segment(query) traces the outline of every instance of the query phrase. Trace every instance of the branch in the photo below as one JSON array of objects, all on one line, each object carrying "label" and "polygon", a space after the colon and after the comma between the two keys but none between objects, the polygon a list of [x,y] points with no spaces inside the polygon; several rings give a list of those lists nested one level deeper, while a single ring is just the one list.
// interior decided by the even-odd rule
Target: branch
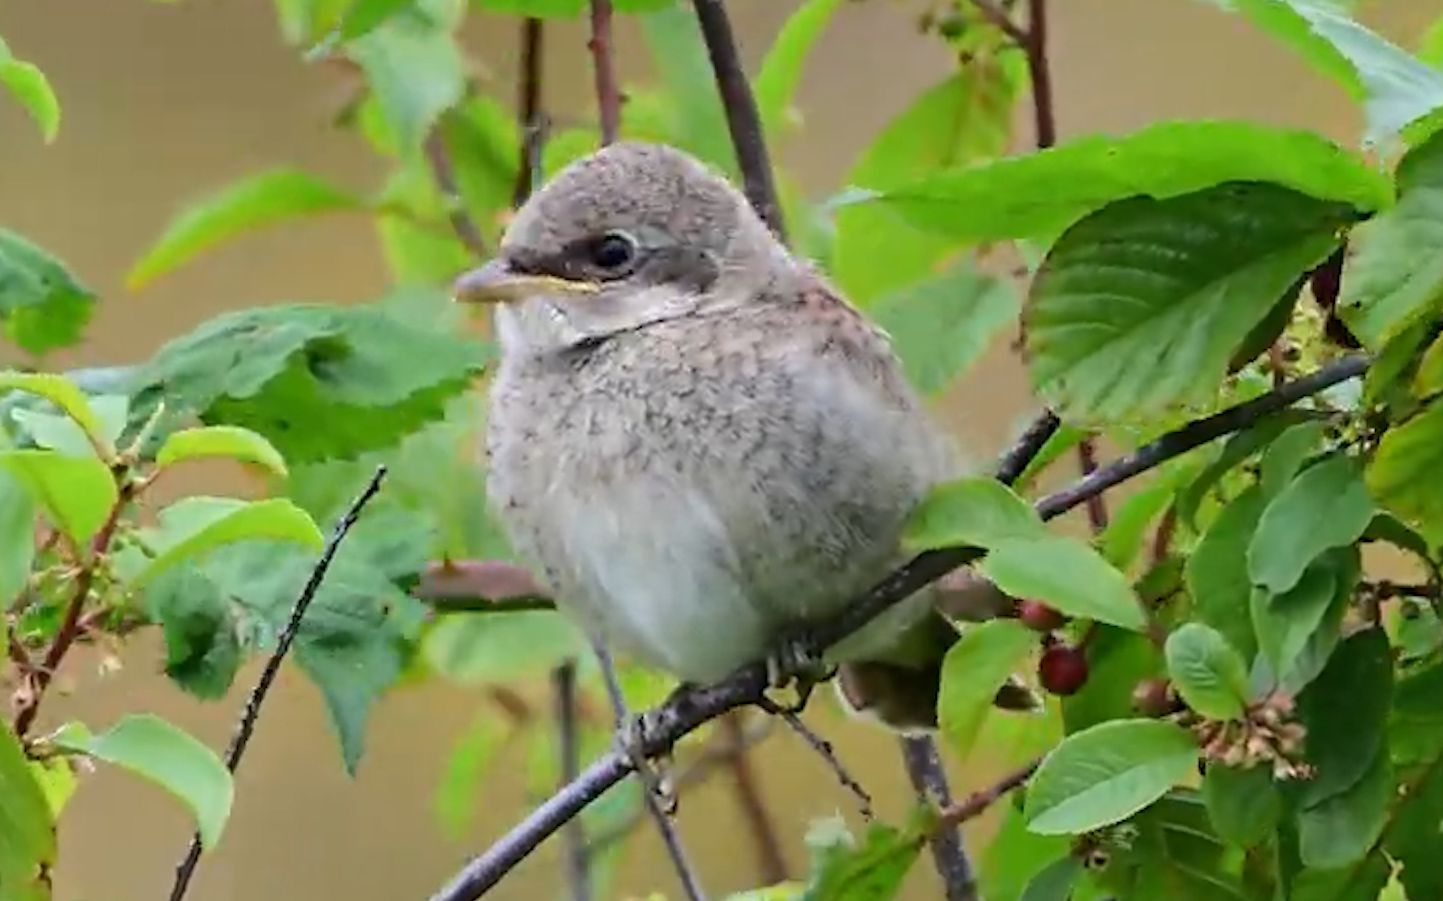
[{"label": "branch", "polygon": [[616,142],[619,132],[621,98],[613,62],[612,13],[611,0],[591,0],[590,7],[591,36],[588,42],[588,47],[593,57],[593,68],[602,146]]},{"label": "branch", "polygon": [[[1045,519],[1053,519],[1099,493],[1218,438],[1237,431],[1304,398],[1362,374],[1370,362],[1365,355],[1351,355],[1335,361],[1316,372],[1273,391],[1170,432],[1062,490],[1042,498],[1033,508]],[[633,771],[626,758],[612,752],[597,760],[567,787],[543,803],[501,839],[472,861],[433,897],[432,901],[472,901],[498,882],[549,835]],[[766,665],[760,662],[745,666],[719,682],[678,693],[650,714],[642,749],[649,755],[662,753],[702,724],[733,709],[760,701],[768,684]],[[847,606],[844,614],[815,630],[809,643],[814,650],[827,648],[934,580],[982,556],[979,548],[957,547],[924,552]],[[1011,453],[1004,459],[1010,473],[1021,457]],[[1036,427],[1023,437],[1040,448],[1035,434],[1046,430]]]},{"label": "branch", "polygon": [[522,135],[522,143],[517,178],[513,191],[513,207],[519,208],[531,194],[540,175],[540,160],[545,128],[544,117],[541,107],[541,89],[543,50],[543,25],[539,18],[526,18],[522,24],[521,73],[518,102],[518,117]]},{"label": "branch", "polygon": [[470,215],[455,178],[454,168],[450,159],[439,124],[427,136],[424,145],[424,151],[430,167],[434,181],[442,197],[450,224],[457,237],[468,250],[477,257],[484,257],[488,254],[485,241],[477,225]]},{"label": "branch", "polygon": [[108,551],[124,509],[136,495],[137,486],[125,468],[115,470],[117,496],[105,520],[91,541],[86,559],[80,560],[73,592],[60,626],[49,648],[39,664],[30,666],[30,690],[14,719],[13,728],[17,738],[23,739],[36,717],[47,690],[65,656],[81,633],[81,617],[102,559]]},{"label": "branch", "polygon": [[740,61],[732,29],[722,0],[692,0],[712,66],[743,181],[744,193],[763,220],[782,241],[786,241],[784,224],[760,118],[754,98]]},{"label": "branch", "polygon": [[[700,880],[690,862],[675,825],[661,805],[656,787],[650,779],[644,779],[643,794],[643,806],[655,824],[687,898],[691,901],[704,901],[706,896],[701,886]],[[594,637],[592,645],[614,713],[614,720],[619,733],[626,720],[630,716],[616,671],[614,660],[604,643]]]},{"label": "branch", "polygon": [[[246,702],[242,715],[226,752],[225,763],[228,771],[235,772],[252,737],[261,707],[298,632],[304,616],[318,590],[342,542],[358,519],[364,507],[379,491],[387,471],[384,466],[378,468],[368,484],[336,525],[306,583],[292,608],[290,617]],[[177,867],[170,901],[182,901],[201,855],[201,839],[198,831],[192,839],[185,857]]]},{"label": "branch", "polygon": [[981,790],[974,792],[954,805],[943,810],[937,826],[940,829],[961,824],[982,814],[994,803],[1010,792],[1024,785],[1040,764],[1040,759],[1035,759],[1006,774],[990,786]]},{"label": "branch", "polygon": [[[567,660],[552,671],[552,681],[556,712],[561,760],[561,784],[562,788],[574,778],[579,769],[579,739],[576,715],[576,668],[574,660]],[[588,847],[580,819],[574,819],[565,827],[566,857],[572,901],[589,901],[591,894]]]},{"label": "branch", "polygon": [[[952,803],[943,765],[934,739],[928,735],[902,735],[899,740],[907,773],[919,800],[943,810],[949,809]],[[940,826],[929,838],[934,864],[943,882],[947,901],[978,901],[976,878],[972,865],[957,829]]]},{"label": "branch", "polygon": [[724,755],[736,789],[736,795],[753,840],[761,883],[768,886],[782,882],[787,879],[787,869],[776,826],[766,806],[764,796],[757,782],[748,751],[748,741],[741,714],[733,713],[722,718],[722,726],[729,742]]}]

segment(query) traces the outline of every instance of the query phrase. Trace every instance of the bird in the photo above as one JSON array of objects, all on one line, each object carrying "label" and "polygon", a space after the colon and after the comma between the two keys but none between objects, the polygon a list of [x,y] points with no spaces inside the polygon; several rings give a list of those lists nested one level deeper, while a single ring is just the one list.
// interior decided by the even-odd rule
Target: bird
[{"label": "bird", "polygon": [[[485,445],[487,496],[514,549],[553,593],[558,609],[611,647],[686,684],[711,683],[742,665],[774,657],[787,637],[836,615],[905,559],[900,541],[908,516],[933,487],[959,473],[958,452],[908,382],[888,336],[847,300],[813,264],[791,253],[722,173],[669,145],[629,141],[610,144],[565,166],[514,213],[491,260],[456,279],[455,300],[492,310],[500,358],[489,387]],[[941,661],[958,630],[924,589],[826,652],[847,709],[901,732],[934,729]]]}]

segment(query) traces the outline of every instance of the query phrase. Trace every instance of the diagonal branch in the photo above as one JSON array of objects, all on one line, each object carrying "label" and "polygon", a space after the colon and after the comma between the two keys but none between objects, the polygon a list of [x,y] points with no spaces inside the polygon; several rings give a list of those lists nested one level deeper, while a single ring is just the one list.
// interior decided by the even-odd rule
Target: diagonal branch
[{"label": "diagonal branch", "polygon": [[[235,772],[252,737],[261,708],[278,673],[282,662],[295,639],[307,610],[318,591],[339,548],[366,505],[379,491],[388,470],[383,466],[378,468],[368,484],[336,525],[306,583],[292,608],[290,617],[245,705],[235,733],[225,754],[225,763],[228,770]],[[201,856],[201,839],[198,831],[193,836],[185,857],[177,867],[169,901],[182,901]]]},{"label": "diagonal branch", "polygon": [[[1370,363],[1364,354],[1340,358],[1310,375],[1169,433],[1037,502],[1034,509],[1045,519],[1053,519],[1112,487],[1223,436],[1236,432],[1298,401],[1362,374]],[[505,876],[547,837],[634,770],[622,754],[610,753],[593,763],[572,783],[545,802],[465,868],[432,897],[432,901],[473,901]],[[702,724],[733,709],[760,701],[768,684],[767,667],[759,661],[741,668],[720,682],[680,692],[648,715],[648,728],[643,745],[648,755],[662,753]],[[980,548],[957,547],[924,552],[849,605],[842,615],[814,630],[810,644],[813,650],[826,649],[934,580],[982,556]],[[1013,467],[1021,455],[1008,454],[1007,461]],[[1032,429],[1026,437],[1036,439]]]},{"label": "diagonal branch", "polygon": [[711,62],[743,181],[744,193],[763,220],[782,241],[786,240],[782,213],[758,109],[740,60],[731,25],[722,0],[692,0]]}]

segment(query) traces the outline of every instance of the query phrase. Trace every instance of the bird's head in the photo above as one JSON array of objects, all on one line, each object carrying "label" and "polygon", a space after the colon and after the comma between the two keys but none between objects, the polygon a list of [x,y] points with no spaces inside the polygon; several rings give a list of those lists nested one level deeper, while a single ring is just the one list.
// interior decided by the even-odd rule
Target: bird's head
[{"label": "bird's head", "polygon": [[792,270],[791,258],[736,189],[697,160],[668,146],[619,142],[570,164],[537,192],[515,213],[494,259],[456,281],[457,301],[496,305],[498,334],[504,350],[545,353],[587,344],[655,323],[747,302]]}]

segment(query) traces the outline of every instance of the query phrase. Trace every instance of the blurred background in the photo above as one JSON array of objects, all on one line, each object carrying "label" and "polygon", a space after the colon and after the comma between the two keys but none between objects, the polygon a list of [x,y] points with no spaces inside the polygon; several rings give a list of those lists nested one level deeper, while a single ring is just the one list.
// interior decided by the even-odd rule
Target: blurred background
[{"label": "blurred background", "polygon": [[[347,90],[334,68],[305,62],[281,40],[271,4],[255,0],[0,0],[0,30],[14,51],[45,69],[62,101],[65,118],[56,144],[44,146],[15,104],[0,103],[0,221],[64,258],[102,297],[86,343],[49,361],[55,367],[120,364],[145,359],[164,341],[227,309],[296,301],[356,302],[386,289],[385,269],[368,219],[341,215],[272,229],[222,247],[137,293],[124,289],[124,273],[186,202],[248,173],[280,165],[294,165],[364,192],[375,184],[382,167],[361,142],[329,125]],[[439,828],[432,799],[451,748],[482,706],[477,692],[434,682],[397,688],[377,706],[358,776],[345,776],[320,698],[311,685],[288,671],[269,704],[238,778],[236,807],[223,846],[205,859],[190,897],[203,900],[334,898],[362,901],[426,897],[467,858],[511,825],[527,807],[523,754],[504,753],[475,799],[478,814],[459,841]],[[1060,137],[1095,131],[1125,131],[1164,118],[1217,116],[1309,127],[1349,144],[1360,127],[1345,96],[1245,22],[1191,0],[1059,0],[1052,5],[1051,51]],[[775,153],[810,198],[837,191],[854,159],[880,127],[922,90],[953,70],[945,47],[917,36],[918,1],[868,0],[843,5],[808,61],[798,102],[805,121]],[[75,796],[62,820],[58,898],[64,901],[135,901],[162,896],[192,826],[168,796],[122,773],[100,772]],[[257,667],[249,666],[225,702],[202,704],[175,690],[159,671],[158,641],[140,640],[122,649],[120,672],[101,677],[99,653],[70,660],[70,685],[78,691],[50,705],[48,721],[78,717],[101,726],[127,711],[152,710],[222,748]],[[753,754],[759,780],[779,825],[790,874],[804,874],[806,823],[839,811],[855,821],[854,805],[821,763],[793,736],[778,731]],[[705,883],[717,895],[757,883],[745,823],[723,772],[683,799],[678,821]],[[976,455],[990,455],[1031,408],[1027,385],[1006,341],[937,405]],[[899,817],[911,796],[892,738],[823,709],[810,716],[873,795],[883,817]],[[559,119],[590,116],[591,78],[582,22],[547,25],[544,104]],[[470,61],[504,99],[515,95],[516,19],[473,13],[463,35]],[[652,831],[643,827],[622,860],[617,885],[621,897],[677,892]],[[1382,0],[1359,10],[1363,21],[1406,47],[1443,8],[1436,0]],[[796,3],[779,0],[734,0],[729,4],[745,57],[753,63]],[[560,897],[562,875],[553,841],[491,895],[499,899]],[[617,54],[624,82],[646,82],[650,61],[632,22],[621,18]],[[985,784],[991,770],[983,760],[950,773],[957,793]],[[936,880],[926,864],[912,874],[908,898],[936,897]],[[1023,149],[1032,139],[1024,102],[1014,144]]]}]

